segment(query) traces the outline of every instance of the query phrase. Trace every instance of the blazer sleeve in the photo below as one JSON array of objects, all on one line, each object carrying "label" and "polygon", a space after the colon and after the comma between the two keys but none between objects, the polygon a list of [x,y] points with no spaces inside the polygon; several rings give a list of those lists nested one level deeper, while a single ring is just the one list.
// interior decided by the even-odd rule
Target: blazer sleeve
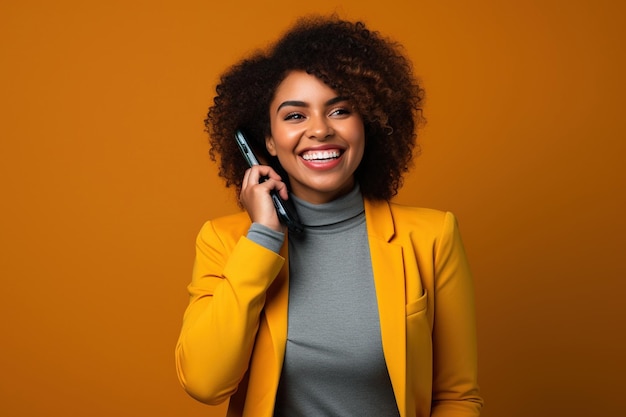
[{"label": "blazer sleeve", "polygon": [[191,282],[189,286],[190,301],[184,315],[182,328],[176,347],[176,367],[179,380],[187,392],[199,401],[214,405],[224,402],[235,392],[247,369],[259,325],[259,318],[265,302],[266,291],[284,264],[284,258],[242,236],[235,242],[221,236],[228,233],[218,233],[212,222],[207,222],[199,233],[196,243],[196,255]]},{"label": "blazer sleeve", "polygon": [[446,213],[442,230],[436,243],[435,256],[435,286],[433,340],[433,378],[432,417],[460,417],[479,416],[483,401],[480,396],[477,380],[477,343],[473,281],[455,217],[450,213]]}]

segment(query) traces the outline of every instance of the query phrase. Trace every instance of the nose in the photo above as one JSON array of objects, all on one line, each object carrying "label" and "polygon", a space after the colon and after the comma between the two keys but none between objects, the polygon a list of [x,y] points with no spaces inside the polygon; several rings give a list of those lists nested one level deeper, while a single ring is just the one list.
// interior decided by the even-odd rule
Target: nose
[{"label": "nose", "polygon": [[309,120],[309,125],[307,129],[307,136],[311,139],[324,140],[333,134],[334,132],[329,122],[325,117],[321,116],[311,116]]}]

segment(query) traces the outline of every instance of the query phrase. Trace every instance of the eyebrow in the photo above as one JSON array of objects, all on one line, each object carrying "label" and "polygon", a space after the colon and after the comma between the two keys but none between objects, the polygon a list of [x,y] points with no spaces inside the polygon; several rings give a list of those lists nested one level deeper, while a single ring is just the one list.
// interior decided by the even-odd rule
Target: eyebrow
[{"label": "eyebrow", "polygon": [[[310,106],[307,102],[296,100],[289,100],[281,103],[277,108],[277,112],[282,108],[286,106],[304,107],[306,108]],[[347,101],[348,97],[338,96],[328,100],[325,104],[325,106],[330,106],[340,102]]]}]

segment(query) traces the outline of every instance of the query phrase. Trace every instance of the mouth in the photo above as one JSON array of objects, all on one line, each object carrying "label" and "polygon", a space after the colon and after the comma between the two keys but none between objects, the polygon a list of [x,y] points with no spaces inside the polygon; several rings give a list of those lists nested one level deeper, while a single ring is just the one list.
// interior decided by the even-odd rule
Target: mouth
[{"label": "mouth", "polygon": [[337,159],[342,155],[342,151],[338,149],[327,149],[325,150],[316,150],[306,151],[300,155],[305,161],[312,162],[322,162]]}]

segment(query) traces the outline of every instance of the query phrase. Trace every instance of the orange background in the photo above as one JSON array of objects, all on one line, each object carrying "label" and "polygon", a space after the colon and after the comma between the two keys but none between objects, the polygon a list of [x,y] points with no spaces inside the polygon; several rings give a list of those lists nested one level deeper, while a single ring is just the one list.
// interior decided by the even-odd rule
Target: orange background
[{"label": "orange background", "polygon": [[174,373],[173,351],[187,297],[196,234],[204,220],[237,210],[232,193],[224,188],[209,160],[202,122],[219,73],[228,65],[277,36],[301,13],[338,11],[342,17],[362,20],[404,44],[427,91],[427,125],[421,136],[423,152],[398,201],[453,211],[459,219],[476,280],[477,291],[481,384],[486,402],[484,417],[626,415],[622,394],[626,364],[624,289],[626,285],[624,200],[626,139],[624,123],[625,27],[623,2],[598,0],[452,1],[272,1],[263,6],[260,1],[71,1],[1,0],[0,5],[0,179],[1,183],[0,416],[213,416],[211,409],[185,396]]}]

